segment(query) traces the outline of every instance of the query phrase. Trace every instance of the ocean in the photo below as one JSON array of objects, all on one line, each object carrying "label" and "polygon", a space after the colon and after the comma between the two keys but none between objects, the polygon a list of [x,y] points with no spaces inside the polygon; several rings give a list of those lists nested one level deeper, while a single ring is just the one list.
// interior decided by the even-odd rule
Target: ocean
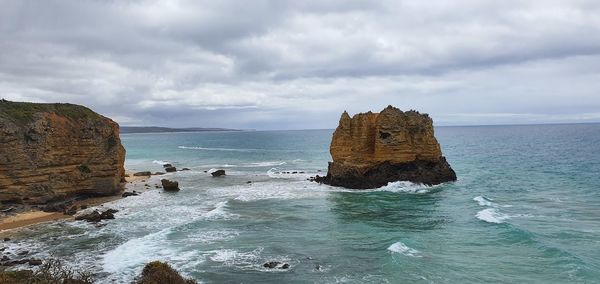
[{"label": "ocean", "polygon": [[[33,226],[15,232],[8,251],[29,250],[38,258],[57,257],[69,265],[96,273],[100,283],[130,283],[145,263],[154,260],[167,261],[184,275],[207,283],[600,283],[600,124],[560,125],[438,127],[435,132],[444,154],[458,175],[458,181],[431,187],[405,182],[396,182],[379,189],[358,191],[321,185],[307,181],[310,176],[326,174],[332,130],[211,132],[146,134],[123,134],[122,140],[127,151],[126,168],[131,171],[160,171],[164,162],[192,170],[152,177],[151,183],[166,177],[180,182],[181,192],[167,193],[157,189],[146,190],[143,194],[103,205],[120,210],[103,228],[82,222],[61,221]],[[290,269],[268,269],[261,265],[269,260],[290,263]],[[228,175],[215,179],[205,171],[224,169]]]}]

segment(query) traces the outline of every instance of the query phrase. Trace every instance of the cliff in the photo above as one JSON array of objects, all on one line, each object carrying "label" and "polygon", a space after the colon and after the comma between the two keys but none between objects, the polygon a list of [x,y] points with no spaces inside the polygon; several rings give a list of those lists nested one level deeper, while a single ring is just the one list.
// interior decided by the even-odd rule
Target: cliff
[{"label": "cliff", "polygon": [[125,150],[119,138],[119,124],[82,106],[67,104],[44,104],[13,102],[2,100],[0,106],[0,202],[22,202],[32,204],[39,204],[77,195],[110,195],[118,193],[121,189],[120,183],[124,173]]},{"label": "cliff", "polygon": [[456,180],[456,175],[442,154],[441,149],[434,135],[432,119],[426,114],[421,114],[415,111],[404,112],[391,106],[378,113],[360,113],[351,118],[347,112],[343,112],[338,126],[333,135],[330,150],[333,161],[329,163],[327,176],[318,178],[317,181],[336,186],[360,189],[381,187],[392,181],[408,181],[430,185]]}]

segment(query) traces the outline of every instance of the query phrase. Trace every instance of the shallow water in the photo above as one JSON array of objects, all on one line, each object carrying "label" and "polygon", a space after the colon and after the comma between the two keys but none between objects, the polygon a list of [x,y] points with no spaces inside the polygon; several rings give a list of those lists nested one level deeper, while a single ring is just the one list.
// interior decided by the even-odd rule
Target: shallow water
[{"label": "shallow water", "polygon": [[[101,229],[82,222],[59,222],[31,227],[18,232],[9,250],[16,251],[26,247],[38,257],[56,256],[67,260],[69,264],[97,272],[101,283],[129,283],[147,261],[166,260],[186,275],[205,283],[400,283],[407,282],[440,283],[522,282],[535,283],[600,282],[600,124],[576,125],[457,127],[436,128],[436,135],[448,160],[459,176],[457,182],[431,187],[399,182],[377,190],[353,191],[307,182],[306,178],[326,171],[331,130],[144,134],[126,134],[121,137],[127,149],[126,167],[131,170],[162,170],[161,162],[169,162],[192,170],[166,175],[182,184],[182,192],[169,193],[153,190],[105,205],[121,211]],[[282,261],[291,264],[290,270],[266,269],[261,265],[268,261]],[[203,170],[222,168],[228,172],[225,178],[213,178]],[[277,174],[282,171],[305,171],[301,174]]]}]

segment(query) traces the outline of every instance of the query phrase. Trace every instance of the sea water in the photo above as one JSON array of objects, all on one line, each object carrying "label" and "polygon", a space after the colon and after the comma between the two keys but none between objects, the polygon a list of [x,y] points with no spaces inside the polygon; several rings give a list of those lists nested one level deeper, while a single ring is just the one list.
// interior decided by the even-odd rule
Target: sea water
[{"label": "sea water", "polygon": [[[325,174],[330,156],[328,150],[332,130],[174,133],[121,135],[127,151],[126,168],[132,171],[161,171],[163,162],[192,169],[155,177],[150,182],[165,178],[179,181],[182,191],[173,194],[156,189],[103,205],[120,210],[103,228],[83,222],[57,222],[38,225],[16,231],[8,251],[29,250],[38,258],[57,257],[69,265],[94,272],[100,283],[128,283],[140,272],[145,263],[155,260],[166,261],[187,276],[204,283],[473,283],[492,282],[517,283],[600,283],[600,124],[561,125],[457,127],[436,127],[436,135],[449,162],[457,173],[458,181],[430,187],[406,182],[396,182],[380,189],[358,191],[321,185],[307,181],[310,176]],[[267,269],[261,265],[269,260],[290,263],[290,269]],[[213,178],[209,173],[211,169],[226,169],[226,177]]]}]

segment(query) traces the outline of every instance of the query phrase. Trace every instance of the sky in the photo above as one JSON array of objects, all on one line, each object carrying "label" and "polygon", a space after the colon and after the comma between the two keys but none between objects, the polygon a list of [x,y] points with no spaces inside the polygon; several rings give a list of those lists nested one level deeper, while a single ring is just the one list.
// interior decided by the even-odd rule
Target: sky
[{"label": "sky", "polygon": [[15,101],[80,103],[124,125],[182,127],[220,127],[250,129],[306,129],[335,128],[344,109],[351,113],[382,110],[387,105],[429,113],[436,125],[465,125],[600,122],[600,0],[538,1],[493,1],[471,0],[435,1],[355,1],[217,0],[213,1],[95,0],[0,0],[0,97]]}]

